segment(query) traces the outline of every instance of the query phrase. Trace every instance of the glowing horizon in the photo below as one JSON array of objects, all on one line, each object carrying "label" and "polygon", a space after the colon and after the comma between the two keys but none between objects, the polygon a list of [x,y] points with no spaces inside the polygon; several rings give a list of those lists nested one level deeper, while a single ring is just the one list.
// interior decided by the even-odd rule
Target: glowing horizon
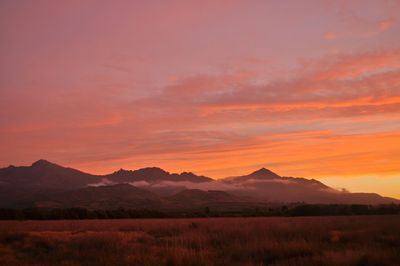
[{"label": "glowing horizon", "polygon": [[198,1],[147,1],[119,1],[111,3],[95,1],[3,1],[0,5],[1,58],[0,83],[0,167],[29,164],[41,158],[96,174],[108,173],[120,168],[132,169],[155,166],[174,172],[190,171],[215,178],[246,174],[264,166],[283,176],[299,176],[318,179],[333,187],[343,187],[353,191],[375,192],[387,196],[400,198],[400,42],[400,3],[396,1],[311,1]]}]

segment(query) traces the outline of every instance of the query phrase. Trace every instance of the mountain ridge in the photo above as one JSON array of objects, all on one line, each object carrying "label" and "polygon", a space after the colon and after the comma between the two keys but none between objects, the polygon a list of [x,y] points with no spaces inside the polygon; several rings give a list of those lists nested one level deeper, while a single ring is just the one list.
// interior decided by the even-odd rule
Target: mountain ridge
[{"label": "mountain ridge", "polygon": [[378,204],[395,202],[400,203],[397,199],[381,196],[375,193],[354,193],[339,191],[332,188],[315,179],[281,176],[266,168],[262,168],[247,175],[232,177],[218,180],[188,172],[172,173],[157,167],[148,167],[135,170],[126,170],[122,169],[106,175],[94,175],[75,169],[59,165],[46,160],[41,159],[28,166],[11,166],[0,169],[0,206],[50,206],[60,204],[60,206],[80,206],[99,207],[104,206],[143,207],[182,206],[186,208],[193,206],[219,204],[222,209],[226,204],[244,206],[250,202],[256,203],[287,202],[302,202],[322,204],[332,203],[337,204]]}]

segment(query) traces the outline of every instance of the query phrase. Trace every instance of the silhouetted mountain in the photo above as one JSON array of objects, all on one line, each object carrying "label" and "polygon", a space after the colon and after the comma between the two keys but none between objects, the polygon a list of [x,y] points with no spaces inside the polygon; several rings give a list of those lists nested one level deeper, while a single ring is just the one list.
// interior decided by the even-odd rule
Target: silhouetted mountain
[{"label": "silhouetted mountain", "polygon": [[280,179],[281,177],[275,173],[265,168],[262,168],[248,175],[233,177],[227,179],[227,181],[236,182],[242,182],[250,180],[256,180],[261,179],[259,180],[272,179]]},{"label": "silhouetted mountain", "polygon": [[83,187],[90,183],[98,182],[99,177],[76,170],[71,168],[67,168],[44,160],[38,160],[30,166],[22,166],[18,167],[12,166],[0,169],[0,185],[7,186],[11,186],[15,188],[47,188],[74,189]]},{"label": "silhouetted mountain", "polygon": [[122,169],[109,175],[105,175],[104,177],[114,182],[130,182],[145,181],[151,183],[163,181],[173,181],[177,182],[184,181],[193,182],[195,183],[212,181],[212,179],[207,177],[202,176],[198,176],[190,172],[184,172],[180,174],[170,173],[160,168],[154,167],[150,167],[148,168],[144,168],[137,170],[131,171],[133,170],[126,170]]},{"label": "silhouetted mountain", "polygon": [[101,176],[88,174],[74,169],[61,166],[42,159],[35,162],[30,166],[19,166],[21,167],[11,166],[0,169],[0,186],[5,186],[33,188],[64,189],[71,189],[82,188],[90,185],[103,184],[105,178],[112,183],[127,183],[141,181],[145,181],[151,183],[166,181],[184,182],[184,181],[196,183],[211,181],[214,179],[202,176],[198,176],[189,172],[184,172],[180,174],[170,173],[159,168],[155,167],[150,167],[132,171],[122,169],[111,174]]},{"label": "silhouetted mountain", "polygon": [[326,203],[345,203],[368,204],[380,204],[385,203],[400,202],[395,199],[384,197],[371,193],[352,193],[337,191],[314,179],[310,179],[291,177],[282,177],[267,169],[263,168],[248,175],[228,178],[224,181],[230,184],[242,185],[242,189],[237,190],[235,194],[255,197],[263,201],[272,202],[302,202],[323,204]]},{"label": "silhouetted mountain", "polygon": [[210,207],[224,209],[237,209],[255,206],[260,203],[288,203],[295,202],[318,203],[352,203],[367,204],[400,203],[399,200],[385,197],[372,193],[352,193],[335,190],[314,179],[283,177],[267,169],[263,168],[248,175],[233,177],[217,181],[207,177],[196,175],[190,172],[175,174],[156,167],[144,168],[137,170],[120,170],[111,174],[101,176],[88,174],[71,168],[67,168],[44,160],[40,160],[29,166],[16,167],[12,166],[0,169],[0,207],[29,207],[33,206],[50,207],[123,208],[149,208],[186,209],[194,207]]}]

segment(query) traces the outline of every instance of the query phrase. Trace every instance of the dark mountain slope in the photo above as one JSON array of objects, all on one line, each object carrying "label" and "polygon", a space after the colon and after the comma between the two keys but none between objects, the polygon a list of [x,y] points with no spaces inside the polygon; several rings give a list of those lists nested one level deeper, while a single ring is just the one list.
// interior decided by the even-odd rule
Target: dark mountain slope
[{"label": "dark mountain slope", "polygon": [[[190,208],[194,206],[220,206],[221,208],[229,206],[249,206],[249,202],[278,203],[304,202],[309,203],[330,203],[347,204],[352,203],[367,204],[400,203],[399,200],[385,197],[372,193],[349,193],[335,190],[314,179],[283,177],[267,169],[263,168],[248,175],[228,178],[220,181],[186,172],[179,174],[172,174],[157,167],[145,168],[133,171],[121,170],[108,175],[98,176],[61,166],[44,160],[40,160],[29,166],[16,167],[12,166],[0,169],[0,207],[27,207],[35,205],[45,207],[76,207],[99,208],[156,208],[160,207],[177,208]],[[129,185],[126,183],[134,184],[140,188]]]},{"label": "dark mountain slope", "polygon": [[160,168],[154,167],[147,167],[149,168],[144,168],[132,171],[133,170],[124,170],[122,169],[109,175],[105,175],[104,177],[114,182],[130,182],[145,181],[151,183],[159,182],[164,181],[173,181],[177,182],[182,181],[192,182],[196,183],[212,181],[212,179],[207,177],[202,176],[198,176],[190,172],[184,172],[180,174],[170,173]]},{"label": "dark mountain slope", "polygon": [[99,177],[70,168],[63,167],[45,160],[38,160],[30,166],[22,166],[18,167],[12,166],[0,169],[0,186],[7,186],[15,188],[29,188],[36,189],[40,188],[53,189],[74,189],[83,187],[90,183],[95,183],[99,181]]},{"label": "dark mountain slope", "polygon": [[262,179],[260,180],[273,179],[278,179],[282,178],[282,177],[271,171],[265,168],[262,168],[252,173],[247,175],[234,177],[226,178],[225,181],[234,183],[235,182],[244,182],[250,180],[257,180]]},{"label": "dark mountain slope", "polygon": [[50,193],[44,196],[34,202],[37,207],[60,207],[64,208],[73,207],[79,207],[91,209],[106,209],[127,208],[129,209],[160,208],[161,201],[158,196],[148,191],[126,184],[116,184],[118,185],[93,187],[88,187],[76,190],[61,192],[63,193]]}]

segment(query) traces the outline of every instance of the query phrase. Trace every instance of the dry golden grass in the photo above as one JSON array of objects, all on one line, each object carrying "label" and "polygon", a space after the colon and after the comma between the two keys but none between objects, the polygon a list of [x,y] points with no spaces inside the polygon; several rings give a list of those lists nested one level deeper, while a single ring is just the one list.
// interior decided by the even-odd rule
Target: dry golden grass
[{"label": "dry golden grass", "polygon": [[0,221],[0,265],[6,265],[183,265],[187,266],[194,265],[400,265],[400,216],[365,216],[357,217],[253,218],[160,219],[126,220],[39,221]]}]

